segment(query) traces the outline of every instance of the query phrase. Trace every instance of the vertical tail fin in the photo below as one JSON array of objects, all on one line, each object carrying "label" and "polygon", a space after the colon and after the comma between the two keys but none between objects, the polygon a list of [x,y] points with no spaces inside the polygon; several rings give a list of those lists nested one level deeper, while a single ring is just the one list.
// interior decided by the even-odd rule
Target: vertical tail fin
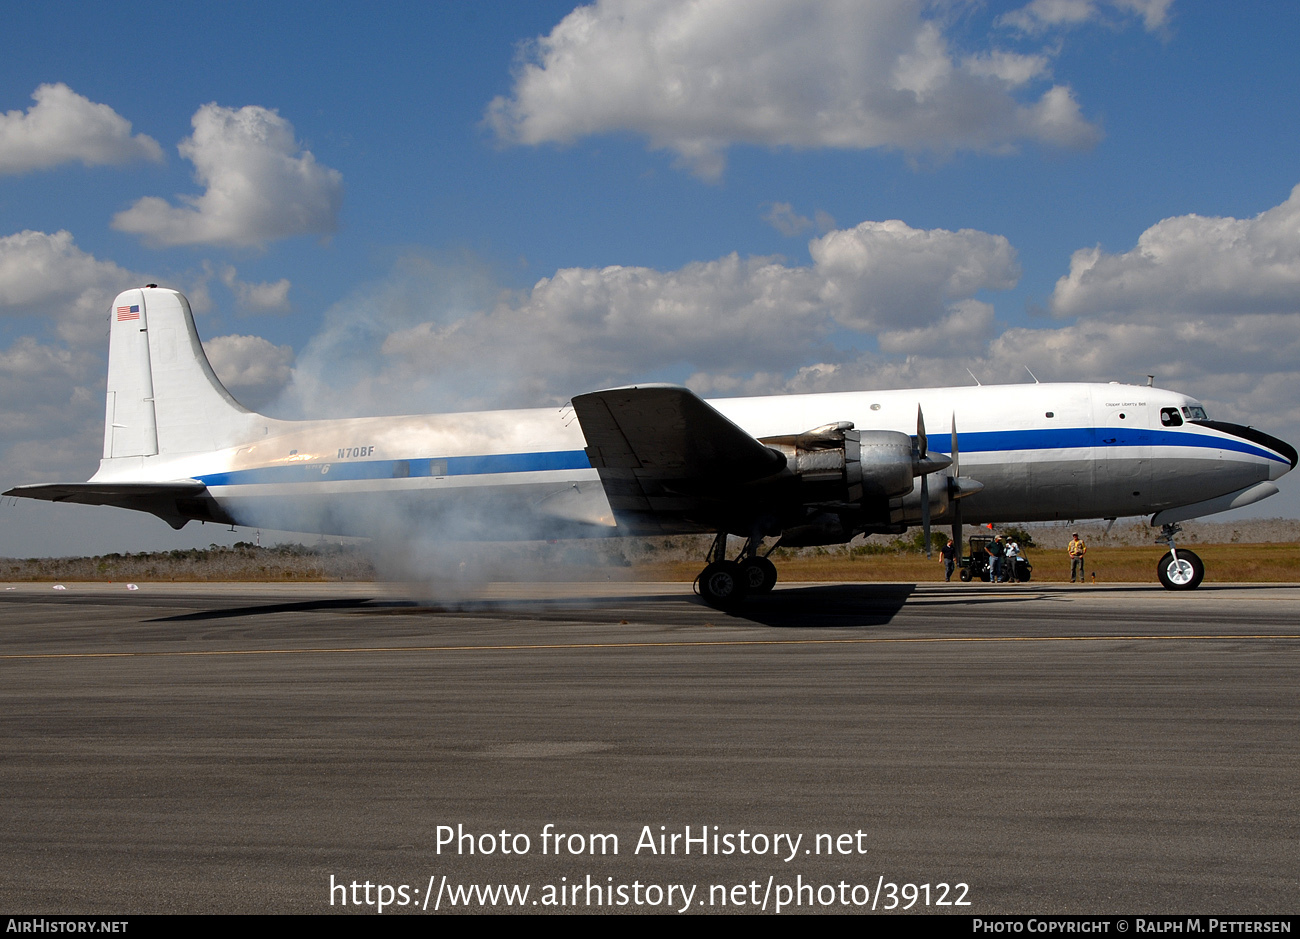
[{"label": "vertical tail fin", "polygon": [[110,314],[110,336],[104,448],[104,459],[190,453],[227,448],[266,433],[266,419],[242,407],[223,386],[214,373],[199,340],[189,303],[178,291],[151,286],[124,291],[115,299]]}]

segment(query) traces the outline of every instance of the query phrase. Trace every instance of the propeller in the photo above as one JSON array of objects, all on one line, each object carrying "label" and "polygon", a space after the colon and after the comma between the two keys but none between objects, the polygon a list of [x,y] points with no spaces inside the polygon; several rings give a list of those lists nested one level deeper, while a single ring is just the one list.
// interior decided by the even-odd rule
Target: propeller
[{"label": "propeller", "polygon": [[931,518],[928,485],[928,474],[923,466],[926,462],[928,453],[928,445],[921,406],[918,403],[917,434],[917,448],[919,461],[922,466],[921,483],[921,499],[922,521],[925,547],[927,559],[932,558],[931,525]]},{"label": "propeller", "polygon": [[[952,499],[951,504],[953,541],[956,548],[956,554],[959,561],[962,555],[962,512],[960,499]],[[954,411],[952,418],[951,441],[951,478],[956,481],[960,476],[958,438]]]},{"label": "propeller", "polygon": [[928,455],[928,442],[926,434],[922,409],[918,403],[917,430],[914,453],[914,475],[921,476],[920,490],[922,522],[927,557],[932,557],[931,529],[931,509],[930,505],[928,476],[949,466],[953,461],[948,457],[941,454],[933,458]]}]

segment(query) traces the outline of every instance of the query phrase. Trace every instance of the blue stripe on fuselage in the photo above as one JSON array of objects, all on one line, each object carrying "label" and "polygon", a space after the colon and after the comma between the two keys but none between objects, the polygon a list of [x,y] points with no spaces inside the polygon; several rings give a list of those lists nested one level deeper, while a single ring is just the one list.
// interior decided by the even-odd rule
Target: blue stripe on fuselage
[{"label": "blue stripe on fuselage", "polygon": [[[1226,450],[1254,455],[1290,465],[1289,460],[1269,450],[1239,438],[1214,436],[1188,431],[1154,430],[1138,427],[1089,427],[1075,428],[968,432],[957,436],[961,453],[1027,450],[1080,449],[1093,447],[1120,448],[1143,446],[1158,447],[1188,447]],[[932,438],[935,445],[943,444],[943,438],[937,435]]]},{"label": "blue stripe on fuselage", "polygon": [[210,487],[267,483],[300,483],[339,480],[361,480],[394,478],[467,476],[586,469],[592,468],[584,450],[576,450],[399,460],[300,463],[218,473],[195,477]]},{"label": "blue stripe on fuselage", "polygon": [[[448,477],[591,469],[584,450],[572,450],[400,460],[298,463],[202,475],[194,477],[209,487],[273,483],[303,483],[342,480],[367,480],[416,477]],[[1187,447],[1230,450],[1289,464],[1284,457],[1239,438],[1212,436],[1195,432],[1106,427],[1016,430],[960,433],[959,444],[962,454],[1004,451],[1046,451],[1067,449],[1149,447]],[[943,439],[936,435],[933,440],[936,445]]]}]

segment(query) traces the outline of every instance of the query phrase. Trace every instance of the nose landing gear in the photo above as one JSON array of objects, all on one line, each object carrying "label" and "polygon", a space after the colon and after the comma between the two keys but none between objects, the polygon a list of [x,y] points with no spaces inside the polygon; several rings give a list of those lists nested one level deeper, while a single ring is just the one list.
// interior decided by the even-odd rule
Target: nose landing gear
[{"label": "nose landing gear", "polygon": [[1205,571],[1204,564],[1196,554],[1185,549],[1177,550],[1174,538],[1182,529],[1177,523],[1163,525],[1159,541],[1168,544],[1170,550],[1162,556],[1157,567],[1157,575],[1162,586],[1171,590],[1193,590],[1201,584]]}]

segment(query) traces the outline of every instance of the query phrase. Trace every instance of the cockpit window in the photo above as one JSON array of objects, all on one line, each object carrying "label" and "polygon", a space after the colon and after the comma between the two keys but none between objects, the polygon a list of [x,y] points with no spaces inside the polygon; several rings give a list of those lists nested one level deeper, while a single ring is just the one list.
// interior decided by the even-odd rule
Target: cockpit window
[{"label": "cockpit window", "polygon": [[1168,427],[1176,427],[1183,425],[1183,420],[1179,413],[1179,408],[1169,407],[1161,409],[1160,414],[1162,425]]},{"label": "cockpit window", "polygon": [[1202,406],[1184,406],[1182,409],[1183,416],[1190,420],[1208,420],[1207,414]]}]

